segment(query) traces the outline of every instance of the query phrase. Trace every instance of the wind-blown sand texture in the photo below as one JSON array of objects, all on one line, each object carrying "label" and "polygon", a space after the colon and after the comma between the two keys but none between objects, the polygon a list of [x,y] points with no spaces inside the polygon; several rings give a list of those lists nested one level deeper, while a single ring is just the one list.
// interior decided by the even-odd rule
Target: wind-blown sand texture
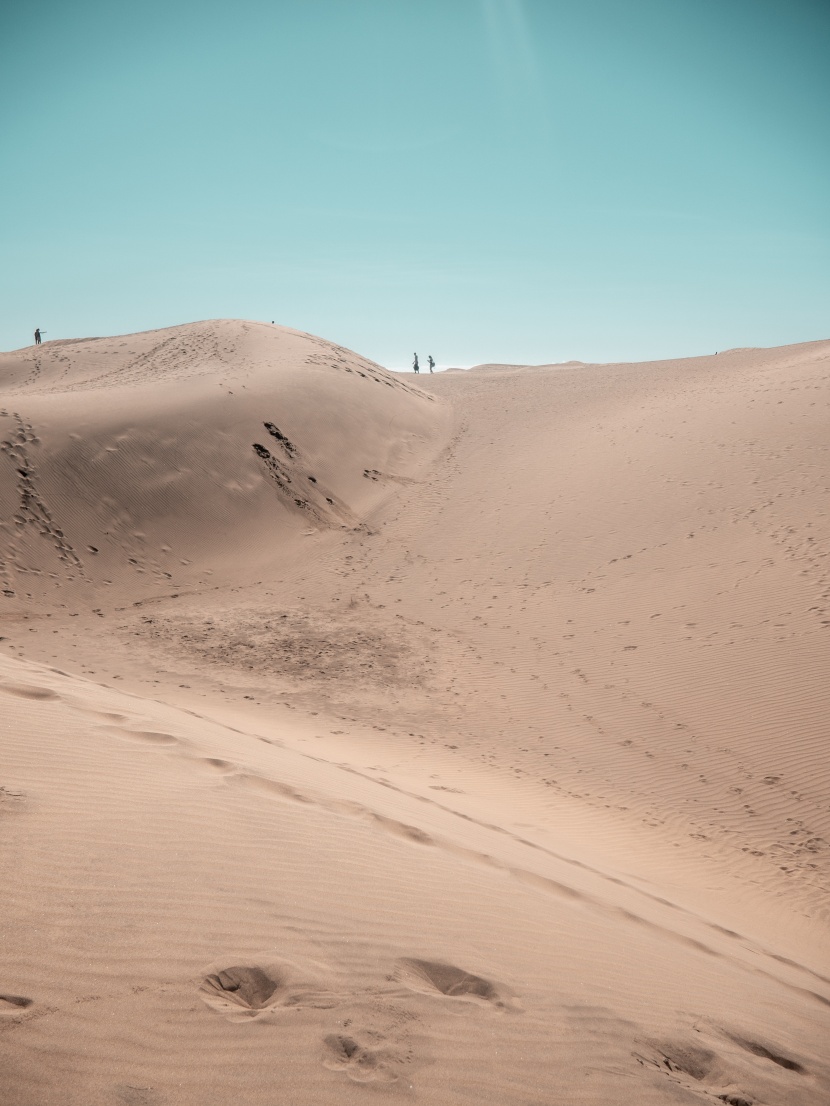
[{"label": "wind-blown sand texture", "polygon": [[394,374],[328,341],[266,324],[219,320],[126,337],[57,342],[0,356],[0,820],[3,888],[0,981],[0,1101],[11,1106],[251,1106],[415,1101],[437,1106],[708,1103],[814,1106],[830,1102],[828,904],[830,838],[828,432],[830,341],[641,365],[496,366],[417,378]]}]

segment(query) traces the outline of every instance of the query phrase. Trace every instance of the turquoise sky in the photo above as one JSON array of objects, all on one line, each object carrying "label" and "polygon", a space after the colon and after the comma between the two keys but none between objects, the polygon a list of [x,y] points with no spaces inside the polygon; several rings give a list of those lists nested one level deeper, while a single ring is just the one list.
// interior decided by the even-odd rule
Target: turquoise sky
[{"label": "turquoise sky", "polygon": [[825,0],[489,0],[71,0],[4,3],[0,17],[0,349],[27,345],[37,324],[52,338],[120,333],[221,316],[273,320],[339,341],[391,367],[409,366],[413,350],[448,364],[657,358],[830,337],[830,3]]}]

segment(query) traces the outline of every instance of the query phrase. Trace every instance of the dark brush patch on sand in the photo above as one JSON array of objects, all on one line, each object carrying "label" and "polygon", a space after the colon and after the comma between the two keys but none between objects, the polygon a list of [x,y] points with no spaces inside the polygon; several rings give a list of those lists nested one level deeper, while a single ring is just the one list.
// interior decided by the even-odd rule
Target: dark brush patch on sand
[{"label": "dark brush patch on sand", "polygon": [[424,632],[404,623],[378,628],[368,626],[360,615],[350,618],[334,614],[322,620],[300,611],[237,610],[212,617],[165,616],[145,617],[133,632],[153,641],[157,647],[207,664],[302,683],[376,685],[394,688],[424,688],[429,684],[434,645]]}]

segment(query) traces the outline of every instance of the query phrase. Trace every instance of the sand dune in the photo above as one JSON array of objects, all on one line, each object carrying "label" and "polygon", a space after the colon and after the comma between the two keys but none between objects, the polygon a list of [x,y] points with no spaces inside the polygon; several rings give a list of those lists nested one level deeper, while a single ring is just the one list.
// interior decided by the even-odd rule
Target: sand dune
[{"label": "sand dune", "polygon": [[828,907],[830,832],[828,488],[830,341],[643,365],[494,366],[417,378],[392,374],[344,348],[286,328],[223,320],[122,337],[54,343],[0,356],[0,715],[5,954],[0,982],[0,1100],[16,1106],[208,1106],[415,1100],[433,1104],[702,1103],[815,1106],[830,1101]]},{"label": "sand dune", "polygon": [[35,597],[95,596],[103,586],[144,597],[151,582],[193,584],[229,561],[228,576],[235,581],[241,547],[258,563],[273,563],[277,545],[304,528],[354,527],[379,494],[360,466],[341,466],[338,459],[347,452],[365,468],[415,467],[442,421],[430,412],[434,401],[366,360],[313,337],[259,324],[216,322],[108,340],[44,344],[33,351],[3,356],[5,454],[12,467],[2,477],[3,587],[21,610]]}]

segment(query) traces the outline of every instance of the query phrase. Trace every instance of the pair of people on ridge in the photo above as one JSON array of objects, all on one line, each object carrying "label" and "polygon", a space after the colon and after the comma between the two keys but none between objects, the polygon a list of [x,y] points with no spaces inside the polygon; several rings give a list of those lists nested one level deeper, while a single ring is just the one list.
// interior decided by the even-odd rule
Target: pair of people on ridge
[{"label": "pair of people on ridge", "polygon": [[[414,353],[413,367],[415,374],[419,374],[420,370],[419,360],[417,353]],[[430,354],[428,357],[429,372],[432,373],[434,372],[435,361]]]}]

